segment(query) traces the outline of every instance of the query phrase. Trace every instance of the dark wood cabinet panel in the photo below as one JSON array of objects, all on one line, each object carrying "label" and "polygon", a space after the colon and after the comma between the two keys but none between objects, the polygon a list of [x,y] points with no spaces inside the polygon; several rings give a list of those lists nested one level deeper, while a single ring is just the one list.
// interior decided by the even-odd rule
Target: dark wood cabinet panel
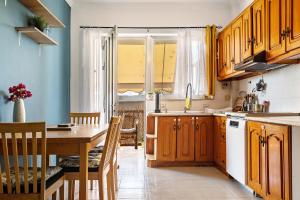
[{"label": "dark wood cabinet panel", "polygon": [[176,117],[159,117],[158,120],[157,129],[158,133],[157,144],[157,159],[161,161],[175,161],[176,159],[176,141],[177,133],[176,135],[177,125],[177,121]]},{"label": "dark wood cabinet panel", "polygon": [[209,162],[213,161],[213,118],[211,117],[196,117],[195,126],[195,160],[198,161]]},{"label": "dark wood cabinet panel", "polygon": [[193,117],[178,117],[177,122],[177,156],[176,160],[181,161],[193,161],[194,159],[194,122],[195,118]]}]

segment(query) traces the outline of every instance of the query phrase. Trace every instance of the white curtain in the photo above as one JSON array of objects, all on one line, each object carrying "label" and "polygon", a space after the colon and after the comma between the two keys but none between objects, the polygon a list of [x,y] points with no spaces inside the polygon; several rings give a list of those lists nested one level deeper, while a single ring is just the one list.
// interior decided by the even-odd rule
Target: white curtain
[{"label": "white curtain", "polygon": [[101,112],[103,115],[104,108],[103,103],[104,97],[103,99],[104,93],[104,86],[103,81],[104,73],[102,69],[102,34],[101,30],[97,29],[83,29],[82,40],[82,46],[81,63],[79,77],[80,84],[79,85],[79,112]]},{"label": "white curtain", "polygon": [[207,90],[207,83],[205,63],[205,29],[188,29],[186,30],[181,30],[178,32],[177,49],[177,62],[175,76],[174,91],[174,95],[180,98],[184,98],[187,84],[192,83],[193,95],[202,96],[206,94]]}]

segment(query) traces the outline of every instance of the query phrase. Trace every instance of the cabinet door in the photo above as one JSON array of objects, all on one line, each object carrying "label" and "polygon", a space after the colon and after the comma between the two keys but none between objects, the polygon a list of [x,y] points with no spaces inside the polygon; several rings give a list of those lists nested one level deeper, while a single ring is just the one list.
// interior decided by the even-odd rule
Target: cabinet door
[{"label": "cabinet door", "polygon": [[[155,129],[154,131],[155,127],[155,117],[151,116],[147,116],[147,134],[150,135],[154,135]],[[152,154],[153,156],[154,152],[154,139],[152,138],[148,138],[147,136],[146,141],[146,154]]]},{"label": "cabinet door", "polygon": [[214,117],[214,162],[217,164],[219,164],[220,158],[220,149],[219,151],[220,144],[219,146],[220,142],[220,130],[221,118],[219,117]]},{"label": "cabinet door", "polygon": [[223,169],[226,170],[226,130],[222,129],[221,130],[220,146],[220,164]]},{"label": "cabinet door", "polygon": [[213,161],[213,118],[211,117],[196,117],[195,132],[195,160],[198,161],[208,162]]},{"label": "cabinet door", "polygon": [[233,66],[242,62],[242,21],[243,23],[242,18],[243,17],[239,17],[232,25],[232,35],[231,33],[232,41],[232,57],[231,61],[232,63],[232,67],[235,67]]},{"label": "cabinet door", "polygon": [[299,13],[300,7],[300,1],[298,0],[287,0],[287,26],[286,30],[288,35],[287,40],[287,50],[289,51],[300,47],[300,11]]},{"label": "cabinet door", "polygon": [[266,36],[265,31],[266,27],[265,26],[266,22],[265,17],[265,0],[259,0],[255,2],[252,8],[253,29],[253,39],[252,37],[253,43],[253,50],[255,55],[265,50],[266,49],[265,45],[266,41]]},{"label": "cabinet door", "polygon": [[182,161],[193,161],[194,159],[194,122],[195,118],[193,117],[178,117],[177,124],[177,159],[175,160]]},{"label": "cabinet door", "polygon": [[285,35],[284,33],[285,29],[285,1],[287,0],[267,0],[266,7],[266,17],[267,37],[267,58],[270,59],[274,58],[281,55],[285,53],[286,51],[285,46],[286,48]]},{"label": "cabinet door", "polygon": [[157,159],[160,161],[175,161],[176,157],[176,136],[177,124],[176,117],[159,117],[158,120],[157,129],[158,133],[157,146]]},{"label": "cabinet door", "polygon": [[264,152],[263,148],[264,148],[261,142],[264,136],[263,133],[262,128],[262,124],[257,122],[248,122],[247,141],[248,139],[248,152],[247,150],[248,158],[248,186],[254,190],[257,193],[262,196],[263,194],[263,175],[264,177],[263,170],[263,160],[264,156],[263,152]]},{"label": "cabinet door", "polygon": [[284,126],[267,124],[265,130],[266,137],[265,138],[265,200],[291,200],[290,187],[291,178],[290,169],[291,168],[290,161],[290,153],[289,136],[289,130],[288,126]]},{"label": "cabinet door", "polygon": [[250,7],[245,10],[243,15],[242,18],[242,58],[245,59],[250,58],[248,57],[252,56],[252,46],[253,48],[252,41],[252,8]]},{"label": "cabinet door", "polygon": [[225,58],[224,75],[226,76],[231,74],[232,72],[233,74],[233,61],[231,56],[232,52],[232,48],[231,50],[232,44],[231,31],[231,27],[230,27],[225,30],[224,31],[224,40],[225,44],[224,53]]}]

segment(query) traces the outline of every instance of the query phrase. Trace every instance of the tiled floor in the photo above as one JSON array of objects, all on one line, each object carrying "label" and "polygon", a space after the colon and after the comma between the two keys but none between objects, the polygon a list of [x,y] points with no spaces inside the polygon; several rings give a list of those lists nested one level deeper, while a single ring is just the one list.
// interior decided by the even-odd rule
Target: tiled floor
[{"label": "tiled floor", "polygon": [[[133,200],[178,200],[176,199],[185,200],[254,200],[252,193],[243,188],[236,182],[231,180],[216,169],[212,167],[183,167],[161,168],[149,168],[145,167],[144,153],[143,149],[136,150],[132,147],[122,147],[119,151],[119,162],[120,166],[119,173],[119,184],[118,199],[123,200],[128,199]],[[90,190],[89,195],[90,199],[98,199],[98,193],[96,183],[94,190]]]}]

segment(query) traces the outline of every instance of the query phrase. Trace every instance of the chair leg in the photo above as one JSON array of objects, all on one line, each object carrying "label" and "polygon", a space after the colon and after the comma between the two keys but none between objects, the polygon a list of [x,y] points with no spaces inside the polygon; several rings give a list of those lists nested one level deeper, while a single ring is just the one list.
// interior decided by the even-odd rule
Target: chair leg
[{"label": "chair leg", "polygon": [[99,200],[104,200],[104,190],[103,177],[103,173],[102,175],[101,173],[100,178],[98,181],[99,195]]},{"label": "chair leg", "polygon": [[115,197],[115,191],[116,191],[115,187],[116,183],[115,185],[114,169],[114,166],[112,166],[112,168],[109,172],[110,175],[109,175],[111,187],[111,199],[113,200],[117,199]]},{"label": "chair leg", "polygon": [[68,199],[70,200],[74,200],[74,195],[75,185],[75,181],[73,180],[69,180],[68,183]]},{"label": "chair leg", "polygon": [[56,200],[57,194],[56,190],[52,195],[52,200]]},{"label": "chair leg", "polygon": [[135,149],[138,149],[138,134],[136,132],[135,141]]},{"label": "chair leg", "polygon": [[64,183],[59,189],[59,198],[60,200],[64,200]]},{"label": "chair leg", "polygon": [[90,189],[93,190],[93,182],[94,184],[93,180],[90,180]]},{"label": "chair leg", "polygon": [[108,200],[114,200],[113,197],[113,188],[112,175],[112,171],[111,168],[107,174],[107,194]]},{"label": "chair leg", "polygon": [[117,172],[118,168],[118,164],[116,160],[113,167],[114,182],[115,191],[118,191],[118,174]]}]

